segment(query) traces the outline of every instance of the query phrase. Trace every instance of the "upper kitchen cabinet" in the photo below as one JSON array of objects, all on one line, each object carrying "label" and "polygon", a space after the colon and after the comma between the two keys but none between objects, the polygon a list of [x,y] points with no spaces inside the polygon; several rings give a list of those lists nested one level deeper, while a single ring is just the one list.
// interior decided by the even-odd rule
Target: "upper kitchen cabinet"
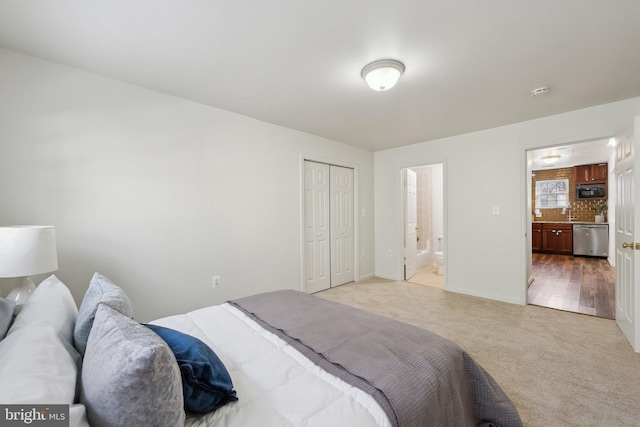
[{"label": "upper kitchen cabinet", "polygon": [[576,166],[574,168],[574,176],[576,184],[595,183],[606,183],[608,178],[608,167],[607,163],[598,163],[600,164],[595,164]]}]

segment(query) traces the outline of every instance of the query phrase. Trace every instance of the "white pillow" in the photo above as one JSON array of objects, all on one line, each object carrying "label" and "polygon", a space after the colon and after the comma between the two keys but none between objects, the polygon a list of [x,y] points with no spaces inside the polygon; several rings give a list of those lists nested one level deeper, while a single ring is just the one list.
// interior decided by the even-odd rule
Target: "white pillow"
[{"label": "white pillow", "polygon": [[67,340],[69,344],[73,345],[73,334],[78,312],[77,306],[69,289],[54,274],[39,284],[31,296],[24,304],[21,310],[7,334],[7,337],[32,322],[41,320],[48,321],[55,329],[59,333]]},{"label": "white pillow", "polygon": [[11,301],[4,300],[3,298],[0,298],[0,340],[2,340],[5,336],[13,319],[13,315],[15,310],[15,302]]},{"label": "white pillow", "polygon": [[31,322],[12,333],[0,342],[0,403],[5,404],[73,404],[76,388],[77,367],[75,360],[68,351],[55,329],[49,322],[40,320]]}]

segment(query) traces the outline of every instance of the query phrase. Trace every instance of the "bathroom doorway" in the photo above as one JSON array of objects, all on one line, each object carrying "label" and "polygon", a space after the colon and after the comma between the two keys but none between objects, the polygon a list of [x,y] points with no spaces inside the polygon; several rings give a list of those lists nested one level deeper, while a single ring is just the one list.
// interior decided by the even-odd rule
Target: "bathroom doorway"
[{"label": "bathroom doorway", "polygon": [[428,286],[443,288],[446,256],[444,233],[444,184],[443,163],[406,168],[402,170],[403,180],[404,240],[404,280],[411,283]]}]

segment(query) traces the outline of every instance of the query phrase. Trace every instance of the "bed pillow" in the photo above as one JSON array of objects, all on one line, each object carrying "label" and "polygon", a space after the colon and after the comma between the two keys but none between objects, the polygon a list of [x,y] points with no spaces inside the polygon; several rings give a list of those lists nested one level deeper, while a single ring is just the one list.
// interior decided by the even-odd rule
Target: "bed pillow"
[{"label": "bed pillow", "polygon": [[73,345],[74,336],[74,328],[78,314],[78,309],[71,293],[65,284],[60,281],[55,275],[51,275],[37,286],[34,292],[30,297],[23,305],[13,324],[7,334],[10,335],[32,322],[42,320],[47,321],[52,324],[56,331],[66,339],[70,345]]},{"label": "bed pillow", "polygon": [[91,328],[93,324],[97,308],[100,303],[104,303],[127,317],[133,317],[133,312],[131,303],[125,292],[106,277],[96,272],[93,276],[80,306],[74,332],[75,344],[76,348],[79,352],[84,354]]},{"label": "bed pillow", "polygon": [[75,396],[77,371],[76,361],[68,351],[62,339],[51,323],[43,320],[37,320],[27,324],[10,334],[0,342],[0,400],[1,404],[31,404],[35,403],[50,404],[72,404]]},{"label": "bed pillow", "polygon": [[180,373],[175,357],[166,343],[156,334],[144,326],[104,304],[99,304],[87,344],[82,366],[80,394],[82,403],[86,406],[89,423],[94,427],[109,426],[182,426],[185,419],[184,404]]},{"label": "bed pillow", "polygon": [[156,333],[168,344],[175,356],[181,371],[185,409],[190,412],[199,413],[207,413],[215,410],[230,402],[238,400],[236,396],[230,375],[222,362],[211,348],[197,338],[166,327],[149,324],[145,325]]},{"label": "bed pillow", "polygon": [[0,297],[0,341],[4,338],[9,328],[13,319],[13,315],[15,310],[15,302],[6,300]]}]

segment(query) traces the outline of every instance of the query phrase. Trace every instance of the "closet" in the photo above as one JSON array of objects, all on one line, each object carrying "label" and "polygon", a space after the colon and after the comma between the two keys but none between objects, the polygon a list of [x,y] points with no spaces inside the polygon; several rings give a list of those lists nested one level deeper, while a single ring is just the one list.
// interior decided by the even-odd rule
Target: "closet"
[{"label": "closet", "polygon": [[305,291],[311,293],[337,286],[354,280],[354,169],[310,161],[304,161],[304,249]]}]

